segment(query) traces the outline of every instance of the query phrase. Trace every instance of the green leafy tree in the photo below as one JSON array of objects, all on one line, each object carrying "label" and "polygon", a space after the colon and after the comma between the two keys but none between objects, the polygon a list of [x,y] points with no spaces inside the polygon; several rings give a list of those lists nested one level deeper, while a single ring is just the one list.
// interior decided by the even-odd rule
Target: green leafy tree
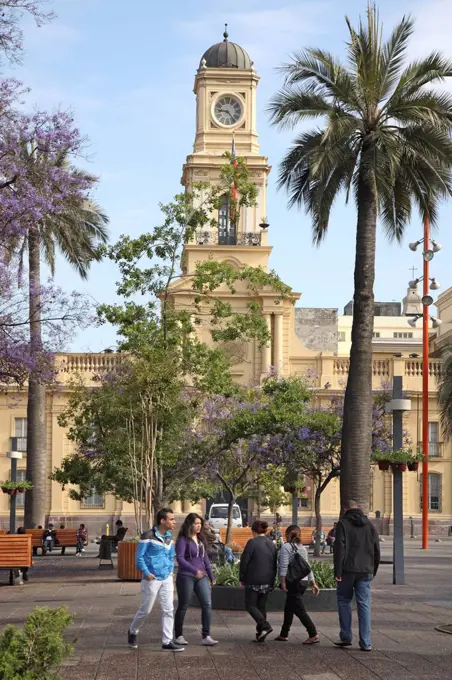
[{"label": "green leafy tree", "polygon": [[311,217],[314,243],[320,244],[327,234],[332,206],[339,193],[344,191],[347,199],[352,193],[357,207],[357,217],[352,338],[349,373],[345,397],[342,443],[341,500],[352,497],[366,509],[368,505],[370,477],[369,468],[372,433],[372,350],[376,233],[377,215],[381,218],[387,237],[400,241],[411,218],[413,202],[424,220],[437,221],[439,201],[451,194],[452,144],[451,140],[452,96],[436,86],[452,75],[452,62],[435,51],[424,59],[405,64],[408,44],[413,31],[413,20],[405,18],[396,26],[387,40],[383,40],[381,27],[374,4],[368,3],[367,20],[354,29],[348,19],[347,65],[321,49],[311,48],[294,55],[292,62],[282,68],[285,79],[283,88],[274,96],[270,106],[272,122],[282,128],[292,128],[309,119],[321,120],[321,125],[314,130],[300,133],[280,165],[279,184],[290,193],[290,205],[304,206]]}]

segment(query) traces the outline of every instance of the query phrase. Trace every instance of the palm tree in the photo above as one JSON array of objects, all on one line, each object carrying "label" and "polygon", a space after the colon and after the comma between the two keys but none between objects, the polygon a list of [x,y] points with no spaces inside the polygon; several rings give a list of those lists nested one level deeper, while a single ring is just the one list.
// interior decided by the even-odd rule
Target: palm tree
[{"label": "palm tree", "polygon": [[[55,256],[58,249],[84,280],[87,276],[91,261],[100,259],[98,246],[108,240],[108,218],[98,205],[75,192],[69,195],[63,211],[53,214],[34,224],[30,224],[21,241],[14,244],[14,250],[19,253],[19,272],[22,267],[25,252],[28,252],[29,316],[31,349],[35,356],[39,356],[43,349],[41,322],[41,256],[49,266],[53,277],[55,269]],[[27,492],[25,500],[25,525],[29,527],[39,525],[44,525],[47,499],[48,477],[46,423],[46,386],[39,377],[39,371],[35,370],[29,375],[27,411],[27,479],[33,483],[33,489]],[[75,178],[74,185],[93,186],[98,182],[96,177],[68,165],[66,154],[62,153],[54,162],[55,166],[62,167]]]},{"label": "palm tree", "polygon": [[281,162],[278,185],[289,190],[289,205],[304,206],[311,217],[314,243],[319,244],[326,235],[333,202],[343,189],[347,199],[352,194],[357,207],[357,220],[354,283],[354,307],[349,372],[344,404],[344,418],[341,451],[341,502],[351,497],[367,508],[369,495],[372,416],[372,335],[373,331],[376,224],[379,216],[389,239],[400,241],[411,218],[413,202],[423,218],[436,222],[439,200],[451,194],[452,145],[450,137],[452,122],[452,96],[433,87],[452,75],[452,62],[436,52],[422,60],[404,66],[409,39],[413,32],[413,20],[404,17],[386,42],[382,38],[382,30],[375,7],[369,3],[366,20],[355,30],[348,19],[347,66],[322,49],[308,49],[294,56],[291,63],[282,67],[286,82],[270,103],[272,123],[282,128],[292,128],[310,118],[321,119],[322,125],[315,130],[301,132]]},{"label": "palm tree", "polygon": [[442,355],[441,377],[439,384],[439,401],[441,409],[441,421],[443,433],[446,439],[450,439],[452,436],[452,346],[448,346],[444,351]]}]

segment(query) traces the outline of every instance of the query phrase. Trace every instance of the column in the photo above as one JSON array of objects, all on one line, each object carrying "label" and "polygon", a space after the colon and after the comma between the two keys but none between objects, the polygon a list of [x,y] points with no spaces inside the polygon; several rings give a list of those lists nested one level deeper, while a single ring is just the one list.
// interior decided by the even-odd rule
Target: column
[{"label": "column", "polygon": [[264,319],[267,325],[268,330],[270,335],[270,339],[267,345],[264,345],[261,349],[262,362],[261,369],[261,374],[266,375],[268,371],[271,364],[271,319],[270,314],[264,314]]},{"label": "column", "polygon": [[284,374],[283,373],[283,313],[278,313],[280,314],[275,314],[274,321],[274,340],[273,338],[274,346],[274,357],[275,371],[280,375]]}]

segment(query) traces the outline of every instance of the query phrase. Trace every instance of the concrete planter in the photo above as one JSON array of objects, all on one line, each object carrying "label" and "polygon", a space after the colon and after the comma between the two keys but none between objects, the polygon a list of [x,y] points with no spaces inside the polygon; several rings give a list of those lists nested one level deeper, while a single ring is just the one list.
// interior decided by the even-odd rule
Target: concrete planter
[{"label": "concrete planter", "polygon": [[[219,610],[224,610],[245,611],[245,589],[240,587],[222,586],[212,586],[212,609]],[[306,591],[304,598],[306,608],[309,612],[332,611],[336,611],[337,607],[336,600],[336,588],[330,589],[321,589],[318,597],[315,597],[310,590]],[[267,607],[267,611],[272,612],[283,612],[285,603],[285,594],[280,589],[276,589],[269,594]],[[200,607],[197,598],[193,596],[191,604],[192,607]]]},{"label": "concrete planter", "polygon": [[125,542],[123,541],[118,543],[118,549],[117,572],[118,579],[124,580],[139,581],[141,580],[141,572],[138,571],[135,566],[135,557],[138,544],[137,542]]}]

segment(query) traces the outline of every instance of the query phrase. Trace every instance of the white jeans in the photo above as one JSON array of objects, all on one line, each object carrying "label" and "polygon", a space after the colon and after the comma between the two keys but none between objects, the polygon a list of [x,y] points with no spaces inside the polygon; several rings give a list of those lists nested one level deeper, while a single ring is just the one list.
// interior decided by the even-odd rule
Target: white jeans
[{"label": "white jeans", "polygon": [[174,609],[173,601],[174,595],[173,575],[171,574],[168,578],[162,581],[154,579],[150,581],[143,579],[141,583],[142,598],[142,602],[130,627],[130,632],[136,634],[152,610],[157,597],[159,599],[162,615],[162,644],[169,644],[173,639]]}]

